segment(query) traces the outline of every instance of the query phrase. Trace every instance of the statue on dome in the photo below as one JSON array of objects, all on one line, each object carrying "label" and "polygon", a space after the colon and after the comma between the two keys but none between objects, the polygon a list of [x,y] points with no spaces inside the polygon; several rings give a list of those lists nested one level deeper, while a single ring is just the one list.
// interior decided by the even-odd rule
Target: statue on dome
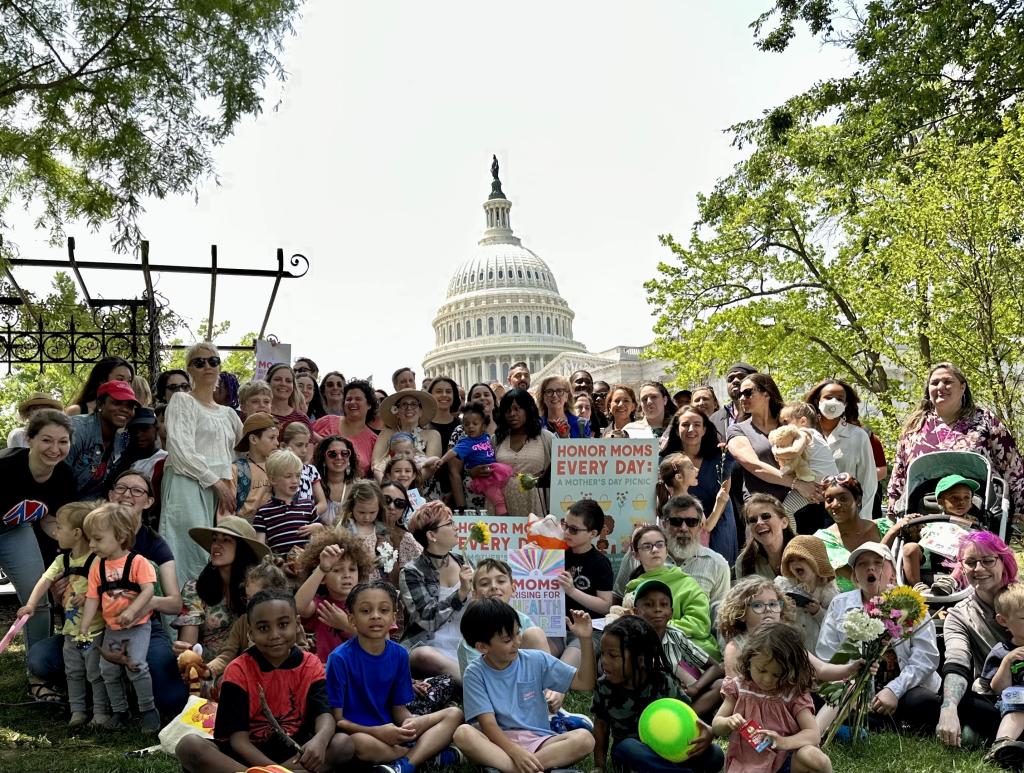
[{"label": "statue on dome", "polygon": [[497,159],[496,155],[492,155],[491,173],[494,179],[497,180],[499,179],[499,163]]},{"label": "statue on dome", "polygon": [[491,199],[504,199],[505,196],[501,188],[501,182],[499,178],[499,164],[496,155],[492,155],[492,161],[491,170],[493,178],[491,192],[488,198]]}]

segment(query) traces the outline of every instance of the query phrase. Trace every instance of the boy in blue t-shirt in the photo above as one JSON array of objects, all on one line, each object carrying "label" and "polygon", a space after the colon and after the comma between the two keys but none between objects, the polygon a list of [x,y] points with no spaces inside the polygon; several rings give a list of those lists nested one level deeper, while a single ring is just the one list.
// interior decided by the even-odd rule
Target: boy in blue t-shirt
[{"label": "boy in blue t-shirt", "polygon": [[592,624],[589,615],[579,610],[572,612],[573,623],[568,629],[580,639],[583,658],[578,670],[545,652],[520,649],[519,621],[516,611],[505,602],[490,597],[471,603],[464,613],[460,626],[464,639],[475,647],[483,656],[468,665],[464,674],[463,693],[466,720],[477,725],[463,724],[455,731],[454,742],[473,763],[508,773],[531,769],[539,771],[566,767],[581,760],[594,750],[594,738],[590,731],[582,728],[557,735],[550,729],[545,689],[564,693],[571,689],[590,691],[595,687],[596,665],[592,641]]},{"label": "boy in blue t-shirt", "polygon": [[356,631],[356,636],[335,649],[327,659],[327,696],[339,730],[351,736],[357,760],[375,765],[375,770],[396,773],[411,773],[426,762],[437,768],[459,766],[462,758],[458,750],[449,745],[455,730],[463,720],[463,711],[453,707],[414,717],[405,705],[414,700],[408,652],[390,639],[389,632],[395,622],[399,600],[397,590],[387,581],[359,583],[350,593],[347,600],[349,619]]}]

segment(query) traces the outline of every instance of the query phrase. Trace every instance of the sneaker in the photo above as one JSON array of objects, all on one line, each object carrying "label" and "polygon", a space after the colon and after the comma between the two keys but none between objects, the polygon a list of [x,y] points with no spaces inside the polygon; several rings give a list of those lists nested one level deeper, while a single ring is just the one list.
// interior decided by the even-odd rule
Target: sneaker
[{"label": "sneaker", "polygon": [[940,574],[935,577],[931,586],[932,595],[937,596],[949,596],[955,594],[959,589],[957,581],[952,576],[945,574]]},{"label": "sneaker", "polygon": [[103,726],[102,724],[102,729],[111,730],[123,729],[129,724],[130,716],[128,712],[115,712]]},{"label": "sneaker", "polygon": [[923,582],[917,582],[912,588],[919,593],[924,594],[931,594],[932,592],[930,586]]},{"label": "sneaker", "polygon": [[154,708],[142,713],[141,729],[145,733],[158,733],[161,728],[161,721],[158,711]]},{"label": "sneaker", "polygon": [[420,769],[424,771],[439,771],[451,768],[461,768],[464,758],[462,753],[456,746],[448,746],[422,765]]},{"label": "sneaker", "polygon": [[997,739],[989,751],[984,757],[984,761],[998,766],[1005,769],[1020,770],[1024,765],[1024,743],[1005,737]]},{"label": "sneaker", "polygon": [[589,731],[593,731],[593,723],[591,719],[585,715],[572,713],[560,709],[558,712],[552,715],[549,722],[550,728],[554,733],[559,734],[571,731],[577,729],[585,729]]},{"label": "sneaker", "polygon": [[69,728],[77,728],[86,725],[89,720],[89,715],[85,712],[76,711],[72,713],[68,725]]},{"label": "sneaker", "polygon": [[414,773],[415,769],[405,756],[391,763],[381,763],[371,766],[370,769],[374,773]]},{"label": "sneaker", "polygon": [[102,714],[96,713],[88,724],[89,728],[100,729],[105,728],[106,724],[111,721],[111,716],[106,714]]}]

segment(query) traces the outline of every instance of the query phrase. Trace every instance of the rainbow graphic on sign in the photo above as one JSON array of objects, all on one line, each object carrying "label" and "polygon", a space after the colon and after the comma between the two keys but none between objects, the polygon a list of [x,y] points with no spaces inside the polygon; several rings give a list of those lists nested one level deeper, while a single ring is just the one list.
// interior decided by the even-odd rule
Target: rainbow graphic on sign
[{"label": "rainbow graphic on sign", "polygon": [[508,562],[511,568],[515,589],[512,606],[527,616],[550,637],[558,638],[565,636],[565,617],[564,594],[559,578],[565,567],[565,554],[563,550],[549,550],[533,548],[508,550]]}]

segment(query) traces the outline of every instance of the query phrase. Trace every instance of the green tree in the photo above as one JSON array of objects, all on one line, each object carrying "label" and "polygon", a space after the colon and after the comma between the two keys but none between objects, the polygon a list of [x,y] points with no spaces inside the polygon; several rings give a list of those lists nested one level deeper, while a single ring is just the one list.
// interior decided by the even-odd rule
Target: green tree
[{"label": "green tree", "polygon": [[285,79],[278,57],[301,0],[175,0],[171,2],[90,0],[1,0],[0,5],[0,228],[5,228],[4,213],[16,203],[37,205],[39,225],[58,237],[65,221],[82,218],[95,228],[112,220],[116,226],[115,245],[122,250],[134,246],[141,236],[135,223],[145,197],[191,192],[213,172],[212,149],[228,137],[243,117],[260,113],[267,78]]},{"label": "green tree", "polygon": [[[223,359],[221,366],[222,371],[233,373],[238,378],[240,383],[244,384],[251,380],[255,372],[256,361],[255,350],[256,332],[248,332],[242,336],[237,345],[254,347],[247,351],[233,351],[222,353]],[[186,369],[185,349],[169,349],[162,359],[164,369]],[[223,321],[213,327],[211,340],[215,342],[224,337],[230,329],[230,321]],[[191,345],[178,338],[171,342],[171,346],[186,346]],[[198,330],[207,331],[207,319],[203,318]],[[202,339],[195,337],[195,342]]]}]

